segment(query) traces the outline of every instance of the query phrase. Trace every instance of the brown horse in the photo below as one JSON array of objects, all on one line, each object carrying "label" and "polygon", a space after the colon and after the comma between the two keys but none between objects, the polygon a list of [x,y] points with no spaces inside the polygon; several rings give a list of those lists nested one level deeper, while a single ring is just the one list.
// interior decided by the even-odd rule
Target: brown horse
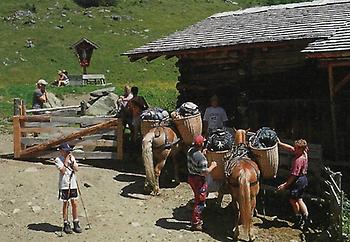
[{"label": "brown horse", "polygon": [[160,195],[159,180],[160,175],[168,157],[171,156],[174,164],[175,182],[179,182],[178,171],[178,165],[175,158],[176,153],[179,151],[179,140],[176,133],[171,128],[167,127],[157,127],[150,130],[144,137],[142,143],[142,155],[144,163],[146,176],[145,185],[145,192],[149,193],[153,195]]},{"label": "brown horse", "polygon": [[254,241],[254,237],[251,231],[253,211],[255,210],[256,204],[256,197],[259,191],[259,183],[260,171],[256,163],[248,157],[248,149],[246,143],[246,130],[241,130],[236,130],[235,139],[235,144],[229,157],[225,164],[225,171],[227,179],[227,184],[231,195],[234,208],[235,222],[233,230],[234,235],[234,239],[238,240],[239,232],[238,225],[240,220],[242,222],[244,234],[248,235],[250,241]]}]

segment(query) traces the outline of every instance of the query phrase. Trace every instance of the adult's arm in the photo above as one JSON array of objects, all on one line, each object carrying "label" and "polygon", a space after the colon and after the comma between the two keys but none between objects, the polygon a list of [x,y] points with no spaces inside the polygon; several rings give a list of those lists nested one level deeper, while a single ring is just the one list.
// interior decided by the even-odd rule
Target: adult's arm
[{"label": "adult's arm", "polygon": [[281,142],[279,138],[278,139],[278,143],[280,147],[288,151],[294,153],[292,152],[296,152],[295,151],[294,147],[288,144]]},{"label": "adult's arm", "polygon": [[277,190],[283,190],[287,188],[292,184],[294,183],[297,177],[293,175],[290,175],[287,179],[287,181],[278,186]]}]

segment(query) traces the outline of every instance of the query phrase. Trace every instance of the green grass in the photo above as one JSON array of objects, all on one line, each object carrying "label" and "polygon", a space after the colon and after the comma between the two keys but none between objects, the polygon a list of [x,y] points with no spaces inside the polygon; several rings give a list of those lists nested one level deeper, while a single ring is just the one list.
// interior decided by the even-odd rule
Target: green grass
[{"label": "green grass", "polygon": [[[106,80],[116,86],[119,94],[126,83],[140,86],[140,94],[146,97],[150,104],[170,109],[174,108],[177,94],[175,87],[179,73],[175,66],[176,58],[169,59],[159,58],[149,63],[143,60],[132,63],[121,53],[162,37],[195,23],[215,13],[236,10],[240,8],[263,3],[277,3],[282,2],[286,0],[238,0],[237,5],[223,0],[119,0],[115,7],[104,7],[84,9],[75,4],[73,0],[23,0],[19,1],[9,0],[0,0],[0,7],[0,112],[0,120],[12,115],[12,98],[19,97],[24,98],[27,103],[31,104],[31,95],[37,80],[43,78],[50,82],[56,78],[58,69],[66,69],[71,74],[81,74],[81,69],[75,55],[69,47],[82,37],[86,37],[101,46],[93,55],[91,65],[88,69],[88,73],[102,73],[106,75]],[[27,19],[10,22],[3,21],[2,17],[11,16],[15,11],[32,8],[33,4],[36,10],[34,25],[27,25],[23,24]],[[78,93],[80,88],[64,88],[52,90],[61,95],[74,91]],[[32,38],[36,48],[25,48],[25,42],[27,38]],[[129,16],[121,21],[115,21],[110,18],[111,15]],[[91,11],[93,18],[83,14],[86,10]],[[63,25],[63,29],[56,29],[57,25]],[[85,88],[79,92],[85,92]]]},{"label": "green grass", "polygon": [[[36,24],[31,26],[23,24],[24,19],[13,23],[0,21],[0,91],[0,119],[12,115],[12,99],[16,97],[24,98],[27,103],[31,103],[31,94],[38,79],[43,78],[50,82],[56,78],[58,69],[66,69],[72,74],[80,74],[81,70],[76,57],[69,47],[82,37],[87,37],[102,47],[95,51],[88,73],[104,73],[108,82],[112,82],[120,94],[124,84],[129,83],[140,86],[140,94],[145,96],[152,105],[163,106],[169,109],[174,107],[177,94],[175,86],[177,81],[178,72],[175,66],[176,58],[169,60],[160,58],[150,63],[142,60],[134,63],[129,62],[128,58],[120,54],[175,31],[180,30],[217,12],[236,10],[238,6],[219,0],[150,0],[146,1],[120,0],[116,7],[89,8],[95,18],[90,18],[82,13],[86,11],[70,0],[61,0],[57,1],[43,0],[30,1],[26,0],[21,1],[1,0],[0,5],[0,16],[9,16],[17,10],[24,9],[34,4],[37,12],[35,16]],[[115,21],[106,16],[112,15],[130,16],[132,20]],[[25,42],[28,37],[34,40],[35,48],[24,48]],[[63,88],[64,92],[71,92],[72,88]],[[64,29],[56,29],[56,25],[63,25]],[[53,92],[62,94],[61,90],[54,89]],[[106,8],[111,12],[101,12]],[[67,16],[62,18],[62,12]],[[60,5],[55,5],[56,1]]]}]

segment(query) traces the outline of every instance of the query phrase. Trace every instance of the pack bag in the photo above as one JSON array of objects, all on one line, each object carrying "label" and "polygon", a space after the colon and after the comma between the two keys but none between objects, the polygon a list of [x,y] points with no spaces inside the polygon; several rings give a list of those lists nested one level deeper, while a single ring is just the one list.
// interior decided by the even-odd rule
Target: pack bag
[{"label": "pack bag", "polygon": [[207,146],[208,150],[213,151],[221,151],[230,150],[234,142],[233,135],[228,131],[224,129],[215,129],[211,134],[208,140]]},{"label": "pack bag", "polygon": [[169,119],[169,114],[166,110],[156,107],[154,108],[150,108],[146,110],[145,110],[141,113],[140,118],[143,120],[154,120],[165,121]]},{"label": "pack bag", "polygon": [[257,131],[255,135],[251,136],[249,140],[251,144],[252,147],[257,148],[266,148],[273,147],[278,141],[278,137],[276,132],[270,128],[268,127],[262,127]]},{"label": "pack bag", "polygon": [[200,113],[199,109],[197,105],[191,102],[184,102],[177,110],[178,114],[183,117],[186,117],[195,115],[199,113]]}]

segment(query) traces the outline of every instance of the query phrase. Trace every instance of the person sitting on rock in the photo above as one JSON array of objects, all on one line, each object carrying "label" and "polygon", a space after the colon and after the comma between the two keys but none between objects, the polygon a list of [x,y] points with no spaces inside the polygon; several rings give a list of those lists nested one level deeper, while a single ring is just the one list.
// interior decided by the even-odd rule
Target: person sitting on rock
[{"label": "person sitting on rock", "polygon": [[203,133],[207,136],[209,136],[212,132],[216,130],[216,129],[223,128],[228,120],[226,112],[223,108],[219,106],[219,101],[218,97],[215,95],[210,98],[210,107],[206,108],[203,120]]},{"label": "person sitting on rock", "polygon": [[60,70],[58,72],[59,79],[58,77],[57,84],[58,87],[65,86],[69,85],[69,79],[66,73],[68,73],[67,71],[63,70],[64,71]]}]

